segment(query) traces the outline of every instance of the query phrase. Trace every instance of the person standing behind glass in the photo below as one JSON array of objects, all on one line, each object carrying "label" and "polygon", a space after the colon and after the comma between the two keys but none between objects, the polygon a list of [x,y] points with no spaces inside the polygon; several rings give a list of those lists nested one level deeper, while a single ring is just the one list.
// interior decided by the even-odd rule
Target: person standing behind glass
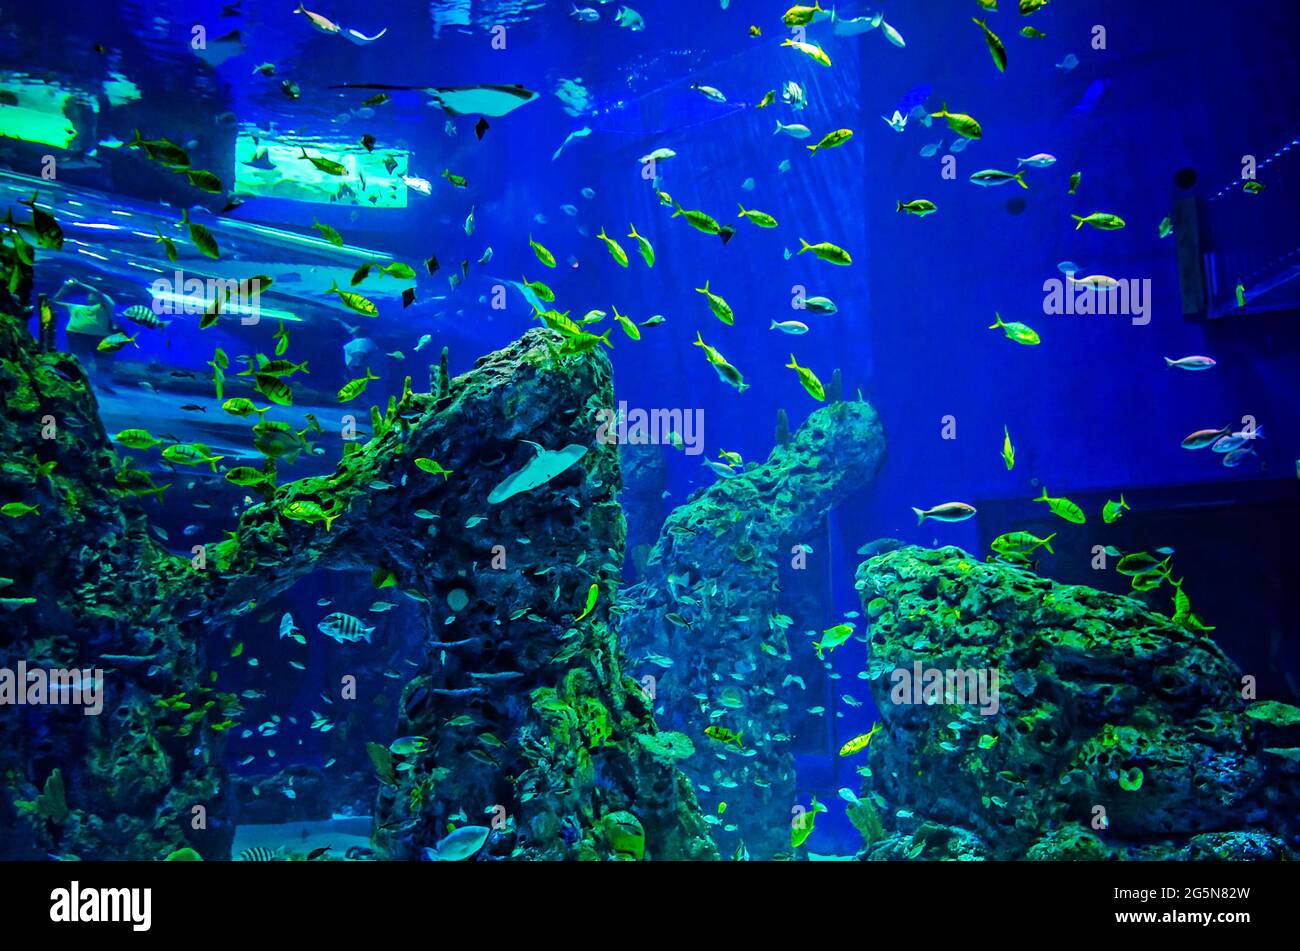
[{"label": "person standing behind glass", "polygon": [[[68,321],[66,337],[68,350],[80,359],[89,372],[108,372],[107,354],[97,351],[98,344],[119,329],[114,320],[114,300],[96,288],[83,282],[69,278],[61,286],[50,301],[66,308],[68,312]],[[85,303],[71,303],[63,299],[78,290],[85,291]]]}]

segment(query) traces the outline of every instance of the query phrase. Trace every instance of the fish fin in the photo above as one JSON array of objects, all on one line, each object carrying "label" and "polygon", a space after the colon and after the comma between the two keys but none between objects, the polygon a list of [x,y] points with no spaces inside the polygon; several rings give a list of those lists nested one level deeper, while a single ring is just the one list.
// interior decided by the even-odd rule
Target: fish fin
[{"label": "fish fin", "polygon": [[897,200],[897,205],[896,212],[902,212],[903,208],[903,204],[901,200]]},{"label": "fish fin", "polygon": [[1058,534],[1054,532],[1045,539],[1043,541],[1043,546],[1049,553],[1054,555],[1055,553],[1051,546],[1051,540]]},{"label": "fish fin", "polygon": [[912,507],[913,512],[917,515],[917,525],[920,526],[924,522],[926,515],[924,511],[916,507]]},{"label": "fish fin", "polygon": [[790,359],[790,363],[784,365],[788,368],[799,369],[795,356],[791,352]]},{"label": "fish fin", "polygon": [[1048,501],[1048,495],[1044,486],[1042,490],[1042,495],[1033,501]]},{"label": "fish fin", "polygon": [[1027,190],[1029,189],[1029,187],[1024,180],[1023,176],[1023,172],[1018,171],[1014,177],[1021,187]]},{"label": "fish fin", "polygon": [[[802,246],[800,251],[796,253],[801,254],[812,247],[809,243],[804,240],[805,239],[799,238],[800,242]],[[900,205],[901,208],[901,202]]]},{"label": "fish fin", "polygon": [[1076,215],[1070,216],[1077,221],[1076,230],[1080,230],[1084,222],[1084,218],[1080,216]]},{"label": "fish fin", "polygon": [[999,314],[1001,313],[995,312],[996,321],[994,325],[990,325],[988,329],[996,329],[1005,326]]}]

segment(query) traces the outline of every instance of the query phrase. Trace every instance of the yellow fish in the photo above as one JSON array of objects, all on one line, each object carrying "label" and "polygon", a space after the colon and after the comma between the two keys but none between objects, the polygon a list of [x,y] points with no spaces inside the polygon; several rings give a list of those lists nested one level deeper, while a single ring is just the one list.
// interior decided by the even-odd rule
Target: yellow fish
[{"label": "yellow fish", "polygon": [[861,734],[847,741],[841,748],[839,752],[839,756],[843,757],[852,755],[863,750],[869,745],[871,740],[881,729],[881,725],[878,721],[868,733]]},{"label": "yellow fish", "polygon": [[727,728],[715,725],[711,725],[704,730],[705,735],[725,745],[734,745],[739,749],[744,750],[742,739],[743,733],[735,733]]}]

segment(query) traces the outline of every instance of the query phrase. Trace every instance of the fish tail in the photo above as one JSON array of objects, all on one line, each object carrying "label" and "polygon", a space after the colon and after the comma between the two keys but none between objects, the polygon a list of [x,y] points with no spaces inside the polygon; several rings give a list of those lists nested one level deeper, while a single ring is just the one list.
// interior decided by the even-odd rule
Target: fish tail
[{"label": "fish tail", "polygon": [[1048,495],[1045,486],[1042,490],[1042,495],[1033,501],[1048,501]]},{"label": "fish tail", "polygon": [[782,130],[782,125],[778,119],[774,121],[776,122],[776,126],[774,131],[774,135],[779,134]]},{"label": "fish tail", "polygon": [[[332,523],[339,515],[326,515],[324,518],[325,526],[327,531],[332,530]],[[367,634],[367,642],[369,642],[369,637]]]},{"label": "fish tail", "polygon": [[800,238],[800,242],[802,246],[800,251],[796,253],[801,254],[813,247],[807,242],[804,239]]},{"label": "fish tail", "polygon": [[676,217],[682,215],[684,212],[682,208],[678,202],[674,199],[673,204],[675,211],[671,217]]},{"label": "fish tail", "polygon": [[127,144],[128,148],[138,147],[143,141],[141,134],[138,128],[133,130],[133,138],[131,142]]},{"label": "fish tail", "polygon": [[897,202],[896,212],[903,212],[903,204],[900,199]]},{"label": "fish tail", "polygon": [[739,217],[743,218],[746,214],[746,209],[744,209],[743,204],[738,202],[738,204],[740,211]]},{"label": "fish tail", "polygon": [[817,144],[806,146],[810,152],[815,154],[818,149],[819,145]]},{"label": "fish tail", "polygon": [[770,324],[770,328],[768,329],[776,329],[778,325],[776,321],[772,319]]},{"label": "fish tail", "polygon": [[710,281],[706,279],[705,287],[701,288],[696,288],[695,290],[700,293],[708,293]]},{"label": "fish tail", "polygon": [[630,223],[631,232],[627,236],[631,238],[636,238],[641,237],[637,234],[634,223]]},{"label": "fish tail", "polygon": [[988,329],[996,329],[1005,326],[999,314],[1001,313],[995,312],[996,321],[994,325],[990,325]]},{"label": "fish tail", "polygon": [[797,362],[795,356],[791,352],[790,359],[790,363],[784,365],[788,368],[798,369]]},{"label": "fish tail", "polygon": [[1124,509],[1130,509],[1130,507],[1126,501],[1123,493],[1121,493],[1120,506]]},{"label": "fish tail", "polygon": [[1051,540],[1056,537],[1057,533],[1054,532],[1044,539],[1042,545],[1049,553],[1054,555],[1055,553],[1051,546]]},{"label": "fish tail", "polygon": [[1030,189],[1023,177],[1023,171],[1018,171],[1014,177],[1021,187],[1027,190]]},{"label": "fish tail", "polygon": [[207,461],[208,461],[211,467],[212,472],[215,473],[217,472],[216,462],[220,460],[226,458],[223,456],[210,456]]},{"label": "fish tail", "polygon": [[305,8],[301,2],[299,2],[296,9],[295,9],[294,13],[302,13],[306,12]]},{"label": "fish tail", "polygon": [[604,342],[606,346],[610,348],[611,350],[614,349],[612,344],[609,338],[611,330],[607,330],[604,334],[600,335],[599,339]]},{"label": "fish tail", "polygon": [[603,225],[597,237],[601,239],[609,239],[603,227]]},{"label": "fish tail", "polygon": [[693,345],[701,347],[707,346],[703,342],[701,333],[697,329],[697,339]]},{"label": "fish tail", "polygon": [[926,517],[926,513],[922,509],[913,506],[912,511],[917,515],[917,525],[920,526],[924,521]]},{"label": "fish tail", "polygon": [[1081,216],[1075,215],[1070,216],[1077,221],[1076,230],[1080,230],[1085,219]]}]

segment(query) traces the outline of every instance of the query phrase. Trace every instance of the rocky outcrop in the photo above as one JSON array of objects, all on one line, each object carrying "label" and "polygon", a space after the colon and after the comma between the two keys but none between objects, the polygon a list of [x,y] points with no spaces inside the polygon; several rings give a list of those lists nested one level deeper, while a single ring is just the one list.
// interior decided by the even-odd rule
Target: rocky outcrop
[{"label": "rocky outcrop", "polygon": [[[630,588],[621,630],[639,678],[653,677],[660,720],[691,737],[703,753],[682,763],[691,780],[727,800],[727,821],[738,825],[733,834],[715,827],[723,851],[730,854],[741,839],[754,858],[767,858],[790,848],[789,822],[796,795],[793,757],[789,751],[790,719],[783,684],[791,657],[786,632],[792,623],[791,593],[799,588],[808,556],[799,549],[833,506],[871,481],[881,462],[885,444],[877,414],[867,402],[834,402],[814,412],[787,443],[776,446],[766,459],[698,491],[668,516],[645,566],[645,580]],[[743,735],[744,750],[706,737],[704,729],[714,724]]]},{"label": "rocky outcrop", "polygon": [[871,744],[861,804],[849,812],[867,842],[860,857],[959,859],[1099,859],[1262,858],[1290,856],[1300,808],[1300,709],[1251,698],[1250,682],[1205,633],[1176,623],[1133,599],[1082,587],[1058,584],[1019,568],[979,561],[959,550],[906,547],[871,558],[858,568],[857,583],[870,627],[868,676],[884,728]]},{"label": "rocky outcrop", "polygon": [[[646,745],[658,732],[642,689],[623,673],[623,653],[609,618],[621,577],[624,541],[617,446],[597,442],[598,411],[613,398],[609,362],[598,353],[556,364],[548,330],[534,330],[507,349],[487,355],[466,375],[436,383],[434,393],[407,393],[373,418],[374,438],[348,452],[332,475],[286,484],[268,500],[245,510],[235,537],[210,549],[208,570],[175,576],[177,589],[226,609],[280,592],[309,571],[365,568],[378,586],[398,588],[423,604],[426,665],[405,688],[394,736],[420,738],[408,752],[371,747],[382,785],[376,815],[376,845],[386,857],[416,858],[445,834],[449,823],[494,821],[483,856],[499,858],[612,858],[627,851],[615,847],[608,816],[630,812],[643,830],[646,858],[708,858],[716,855],[689,784],[677,768]],[[492,491],[539,456],[567,449],[578,459],[536,487],[497,501]],[[331,527],[290,517],[302,504],[330,515]]]},{"label": "rocky outcrop", "polygon": [[[231,799],[221,760],[225,713],[239,709],[239,699],[212,687],[203,654],[203,620],[171,599],[157,569],[189,564],[165,551],[149,536],[143,506],[155,504],[149,495],[132,495],[119,479],[120,466],[99,421],[95,399],[80,363],[63,353],[42,352],[25,325],[31,269],[19,264],[25,275],[13,293],[0,293],[0,504],[36,507],[29,514],[0,515],[0,668],[16,674],[22,663],[35,685],[53,671],[74,671],[90,690],[63,692],[38,704],[0,706],[0,858],[160,859],[186,845],[213,856],[227,853],[234,829],[227,819]],[[0,251],[6,274],[16,265],[7,247]],[[102,672],[102,697],[94,699],[95,670]]]},{"label": "rocky outcrop", "polygon": [[[617,450],[595,441],[597,408],[613,403],[609,362],[597,353],[560,362],[547,331],[535,331],[453,381],[443,367],[431,376],[431,393],[410,392],[371,413],[373,439],[351,442],[334,473],[264,489],[262,502],[245,509],[232,538],[196,545],[190,558],[171,555],[148,536],[142,507],[160,494],[143,473],[118,462],[105,436],[84,371],[71,356],[42,353],[23,324],[31,273],[26,267],[0,298],[0,397],[0,496],[36,510],[0,517],[0,550],[24,556],[5,560],[0,651],[5,666],[105,668],[104,713],[86,718],[79,707],[6,707],[0,717],[0,855],[17,858],[158,859],[187,846],[209,859],[229,857],[237,806],[221,761],[226,735],[243,719],[239,696],[221,691],[203,655],[254,608],[318,569],[366,569],[377,587],[398,587],[422,605],[426,664],[406,687],[393,735],[406,743],[370,747],[379,785],[375,842],[381,857],[419,858],[455,825],[490,824],[482,858],[715,858],[716,853],[687,778],[674,765],[684,751],[657,728],[641,687],[623,674],[624,657],[609,617],[619,586],[625,544]],[[516,495],[497,488],[513,475]]]}]

